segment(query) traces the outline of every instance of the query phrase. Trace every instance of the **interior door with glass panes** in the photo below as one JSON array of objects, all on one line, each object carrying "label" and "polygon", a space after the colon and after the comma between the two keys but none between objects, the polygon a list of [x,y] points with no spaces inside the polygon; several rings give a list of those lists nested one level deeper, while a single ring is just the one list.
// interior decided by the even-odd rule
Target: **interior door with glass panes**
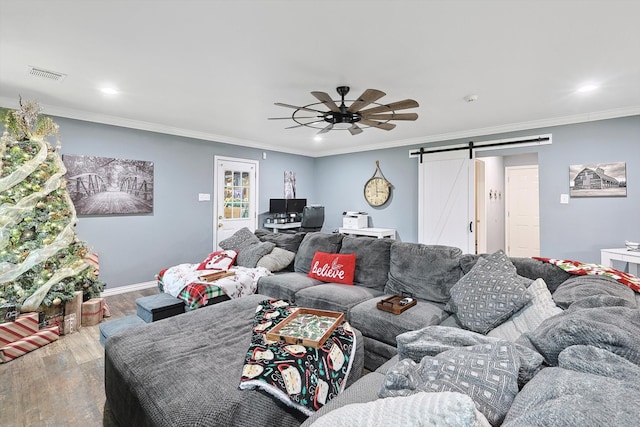
[{"label": "interior door with glass panes", "polygon": [[258,161],[232,158],[227,158],[215,156],[215,181],[216,196],[215,201],[214,248],[218,248],[218,243],[234,234],[239,229],[246,227],[253,231],[257,228],[258,174]]}]

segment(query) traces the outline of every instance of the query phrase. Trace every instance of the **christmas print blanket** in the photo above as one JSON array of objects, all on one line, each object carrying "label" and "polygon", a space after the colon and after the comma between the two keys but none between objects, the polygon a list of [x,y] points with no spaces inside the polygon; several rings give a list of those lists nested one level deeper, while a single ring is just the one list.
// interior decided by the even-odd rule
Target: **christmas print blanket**
[{"label": "christmas print blanket", "polygon": [[636,292],[640,293],[640,278],[630,274],[608,267],[598,264],[588,264],[577,261],[556,259],[539,257],[532,257],[541,261],[550,263],[557,266],[571,274],[580,275],[599,275],[611,278],[627,286]]},{"label": "christmas print blanket", "polygon": [[158,275],[158,279],[161,280],[164,291],[175,297],[184,299],[189,309],[195,309],[206,305],[209,299],[225,294],[231,298],[237,298],[256,293],[257,283],[260,278],[272,274],[269,270],[263,267],[249,268],[236,266],[228,271],[236,273],[211,282],[203,281],[201,277],[217,271],[213,270],[197,270],[198,264],[179,264],[165,270]]},{"label": "christmas print blanket", "polygon": [[347,322],[341,323],[319,348],[307,347],[297,344],[289,344],[278,341],[267,341],[266,333],[297,310],[297,307],[284,300],[264,300],[257,307],[254,322],[252,341],[246,355],[239,387],[243,389],[259,388],[274,396],[283,402],[307,415],[311,415],[343,390],[350,372],[356,349],[356,339],[355,334]]}]

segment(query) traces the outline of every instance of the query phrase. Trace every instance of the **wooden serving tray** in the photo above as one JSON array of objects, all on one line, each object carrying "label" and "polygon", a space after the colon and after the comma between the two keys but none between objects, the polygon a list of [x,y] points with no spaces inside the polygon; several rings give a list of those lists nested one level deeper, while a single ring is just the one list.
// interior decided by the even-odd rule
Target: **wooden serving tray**
[{"label": "wooden serving tray", "polygon": [[330,311],[305,308],[298,308],[295,312],[291,313],[288,317],[276,326],[266,333],[266,339],[274,341],[283,341],[289,344],[299,344],[310,347],[318,348],[326,341],[329,336],[342,322],[344,318],[344,313]]},{"label": "wooden serving tray", "polygon": [[417,303],[415,297],[409,304],[402,306],[398,303],[403,299],[410,296],[404,295],[394,295],[381,300],[377,304],[377,308],[384,311],[390,312],[394,314],[400,314]]},{"label": "wooden serving tray", "polygon": [[201,275],[197,278],[200,280],[206,282],[212,282],[218,280],[222,278],[231,276],[235,275],[235,271],[218,271],[220,272],[215,272],[207,274]]}]

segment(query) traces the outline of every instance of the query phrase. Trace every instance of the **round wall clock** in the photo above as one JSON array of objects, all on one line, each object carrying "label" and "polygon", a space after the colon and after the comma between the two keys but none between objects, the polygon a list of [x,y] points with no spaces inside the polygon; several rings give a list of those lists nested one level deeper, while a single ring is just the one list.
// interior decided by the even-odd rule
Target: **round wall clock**
[{"label": "round wall clock", "polygon": [[[379,166],[379,161],[376,161],[376,170],[371,178],[365,183],[364,190],[364,196],[366,200],[371,206],[376,207],[384,205],[388,201],[391,194],[391,189],[392,185],[384,176]],[[376,176],[379,172],[380,176]]]}]

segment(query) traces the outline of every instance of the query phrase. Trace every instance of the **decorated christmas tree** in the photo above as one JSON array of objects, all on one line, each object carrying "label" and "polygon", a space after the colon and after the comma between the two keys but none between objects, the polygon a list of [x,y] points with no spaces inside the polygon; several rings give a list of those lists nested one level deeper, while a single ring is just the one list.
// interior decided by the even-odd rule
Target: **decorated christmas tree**
[{"label": "decorated christmas tree", "polygon": [[[76,237],[75,230],[77,219],[75,209],[69,196],[63,176],[66,170],[59,154],[58,126],[49,118],[40,115],[40,106],[35,102],[20,100],[19,110],[5,112],[5,129],[0,141],[0,305],[15,304],[21,312],[36,311],[42,304],[46,306],[55,305],[73,299],[75,291],[83,291],[84,299],[98,297],[105,285],[98,280],[96,267],[87,258],[89,248]],[[45,138],[54,136],[56,141],[55,149]]]}]

